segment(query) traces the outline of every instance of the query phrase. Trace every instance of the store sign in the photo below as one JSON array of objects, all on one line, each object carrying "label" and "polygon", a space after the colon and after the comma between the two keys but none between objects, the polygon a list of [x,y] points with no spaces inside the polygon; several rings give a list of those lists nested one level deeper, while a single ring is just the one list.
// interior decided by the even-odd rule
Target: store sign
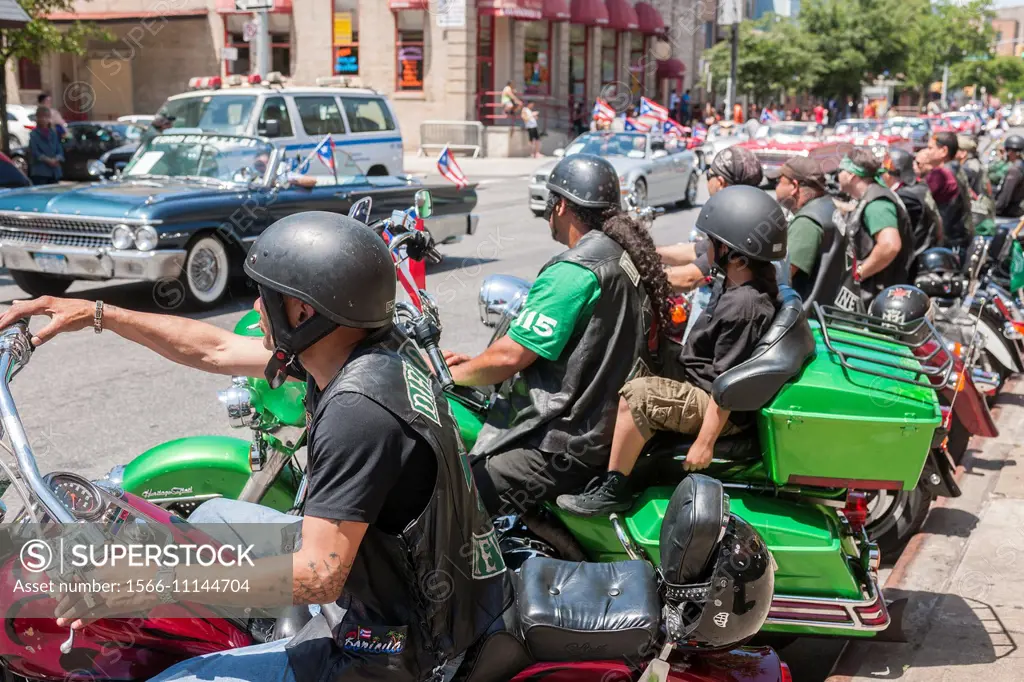
[{"label": "store sign", "polygon": [[409,46],[400,48],[398,56],[398,63],[399,89],[406,90],[412,90],[423,89],[424,62],[423,48],[418,46]]},{"label": "store sign", "polygon": [[347,45],[353,42],[353,17],[352,12],[335,12],[333,21],[334,25],[334,46]]},{"label": "store sign", "polygon": [[543,18],[543,12],[544,0],[480,0],[479,7],[481,13],[523,20],[539,20]]},{"label": "store sign", "polygon": [[222,47],[221,50],[221,59],[225,61],[236,61],[238,58],[238,47]]},{"label": "store sign", "polygon": [[437,4],[435,12],[437,27],[444,29],[462,29],[466,27],[466,0],[435,0]]},{"label": "store sign", "polygon": [[335,75],[350,75],[359,73],[358,47],[354,46],[343,46],[335,48]]}]

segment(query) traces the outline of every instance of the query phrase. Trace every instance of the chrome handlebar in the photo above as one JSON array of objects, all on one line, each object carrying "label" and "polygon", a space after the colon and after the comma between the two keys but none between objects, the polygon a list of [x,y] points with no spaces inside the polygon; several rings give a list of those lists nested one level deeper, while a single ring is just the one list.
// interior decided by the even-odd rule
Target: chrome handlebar
[{"label": "chrome handlebar", "polygon": [[68,524],[75,523],[76,519],[63,503],[59,501],[41,475],[10,390],[10,381],[27,363],[33,351],[27,320],[22,319],[0,333],[0,424],[9,437],[22,478],[41,503],[50,517],[60,523]]}]

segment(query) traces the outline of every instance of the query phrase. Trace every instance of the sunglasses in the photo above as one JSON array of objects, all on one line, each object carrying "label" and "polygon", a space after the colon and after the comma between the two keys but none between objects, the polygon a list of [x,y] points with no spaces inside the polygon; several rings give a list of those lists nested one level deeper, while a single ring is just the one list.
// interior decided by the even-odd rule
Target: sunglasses
[{"label": "sunglasses", "polygon": [[712,180],[713,178],[720,177],[710,168],[708,168],[705,173],[706,177],[708,181]]}]

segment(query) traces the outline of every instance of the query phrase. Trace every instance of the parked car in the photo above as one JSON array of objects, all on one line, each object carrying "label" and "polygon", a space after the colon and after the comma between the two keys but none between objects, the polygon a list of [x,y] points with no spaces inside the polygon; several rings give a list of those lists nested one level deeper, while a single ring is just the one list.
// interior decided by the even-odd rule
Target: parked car
[{"label": "parked car", "polygon": [[123,123],[131,123],[143,128],[147,126],[155,119],[155,115],[146,115],[135,114],[131,115],[120,116],[117,120]]},{"label": "parked car", "polygon": [[974,113],[966,112],[950,112],[941,116],[948,122],[954,133],[973,136],[979,135],[982,129],[982,123]]},{"label": "parked car", "polygon": [[750,149],[758,158],[766,171],[780,168],[789,159],[795,156],[806,156],[813,149],[825,144],[824,140],[818,136],[816,123],[783,122],[764,126],[759,129],[753,139],[735,146]]},{"label": "parked car", "polygon": [[[649,133],[607,131],[586,133],[575,139],[565,150],[555,150],[556,157],[582,153],[593,154],[608,159],[619,174],[620,189],[623,197],[632,194],[636,206],[641,207],[671,204],[693,205],[696,200],[699,177],[698,165],[694,152],[686,149],[685,141]],[[534,172],[528,189],[530,210],[538,217],[543,214],[549,194],[546,185],[549,175],[559,160],[555,159],[544,164]]]},{"label": "parked car", "polygon": [[857,146],[867,146],[880,158],[884,158],[888,151],[893,148],[901,148],[909,151],[913,151],[913,144],[908,137],[903,137],[902,128],[898,130],[888,125],[888,120],[876,119],[851,119],[842,120],[835,128],[833,133],[825,139],[830,142],[847,143]]},{"label": "parked car", "polygon": [[10,149],[28,146],[29,136],[35,126],[35,114],[36,108],[17,104],[7,104],[7,121],[10,138]]},{"label": "parked car", "polygon": [[932,128],[928,119],[920,117],[893,117],[886,120],[882,129],[883,134],[902,136],[911,142],[912,149],[915,153],[925,148],[932,133]]},{"label": "parked car", "polygon": [[318,183],[312,188],[297,186],[285,151],[263,138],[207,134],[164,134],[145,143],[117,181],[80,186],[50,185],[0,193],[0,259],[18,285],[32,296],[63,293],[76,279],[99,280],[124,279],[166,282],[185,298],[202,307],[213,307],[227,294],[230,275],[239,271],[248,247],[270,223],[298,211],[319,210],[345,213],[359,197],[373,196],[373,218],[412,206],[415,192],[425,187],[433,193],[434,214],[426,223],[437,243],[456,241],[476,230],[477,217],[471,213],[476,204],[475,185],[462,190],[446,182],[430,186],[407,176],[364,177],[348,155],[337,149],[337,177],[314,161],[310,173]]},{"label": "parked car", "polygon": [[702,166],[706,167],[719,152],[733,145],[750,140],[744,126],[738,126],[727,120],[709,127],[707,137],[703,145],[699,148],[698,152]]},{"label": "parked car", "polygon": [[[95,180],[104,177],[105,173],[97,163],[107,152],[122,146],[126,142],[137,146],[142,131],[132,123],[83,121],[69,123],[66,136],[63,143],[65,159],[63,166],[63,179],[83,181]],[[26,146],[12,150],[11,159],[26,174],[31,156]]]}]

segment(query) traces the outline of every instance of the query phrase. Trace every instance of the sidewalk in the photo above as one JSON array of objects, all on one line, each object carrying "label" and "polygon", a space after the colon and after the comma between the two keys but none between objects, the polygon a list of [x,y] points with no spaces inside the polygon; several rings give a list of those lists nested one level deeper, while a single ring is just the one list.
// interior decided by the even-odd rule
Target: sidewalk
[{"label": "sidewalk", "polygon": [[[546,157],[539,159],[527,158],[472,158],[470,154],[463,155],[455,154],[459,166],[472,183],[483,178],[526,178],[542,165],[555,159],[555,157]],[[404,166],[405,172],[412,175],[441,177],[436,167],[438,154],[429,155],[421,157],[414,153],[405,153],[404,158]]]},{"label": "sidewalk", "polygon": [[963,494],[960,498],[940,500],[933,508],[921,534],[914,538],[892,571],[884,589],[887,599],[908,598],[904,621],[907,644],[851,641],[838,661],[828,682],[898,679],[907,682],[947,682],[967,680],[982,682],[1007,682],[1024,680],[1024,655],[1017,642],[1024,642],[1024,379],[1013,379],[1000,397],[995,416],[1001,435],[994,439],[974,439],[965,466],[958,479]]}]

